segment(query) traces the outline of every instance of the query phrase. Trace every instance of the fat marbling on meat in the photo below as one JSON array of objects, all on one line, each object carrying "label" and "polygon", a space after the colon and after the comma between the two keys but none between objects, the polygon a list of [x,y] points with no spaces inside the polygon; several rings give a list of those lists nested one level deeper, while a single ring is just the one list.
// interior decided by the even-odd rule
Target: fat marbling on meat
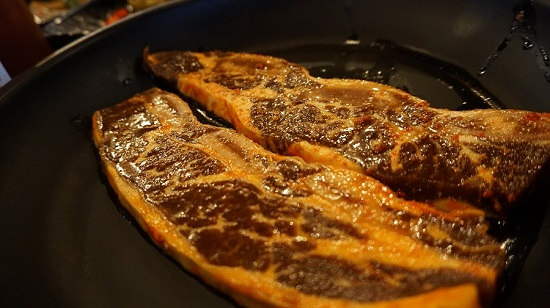
[{"label": "fat marbling on meat", "polygon": [[431,108],[427,102],[395,88],[371,82],[358,80],[312,78],[302,66],[274,57],[246,53],[170,51],[144,54],[145,67],[155,75],[176,85],[182,94],[195,100],[214,113],[232,124],[238,131],[267,148],[278,153],[299,156],[308,161],[359,170],[379,180],[407,198],[418,200],[436,200],[449,197],[476,205],[497,218],[505,218],[520,204],[525,202],[533,188],[549,184],[543,179],[550,162],[550,114],[515,110],[483,110],[455,111]]},{"label": "fat marbling on meat", "polygon": [[474,307],[491,304],[504,266],[504,252],[500,243],[486,233],[488,227],[482,211],[465,204],[449,200],[444,212],[425,203],[401,199],[388,187],[360,172],[304,162],[301,158],[282,156],[268,151],[233,130],[201,124],[193,115],[189,107],[176,95],[155,88],[113,106],[97,111],[93,118],[93,136],[108,180],[120,200],[155,243],[191,272],[247,306],[316,307],[326,305],[337,307],[376,306],[439,306]]}]

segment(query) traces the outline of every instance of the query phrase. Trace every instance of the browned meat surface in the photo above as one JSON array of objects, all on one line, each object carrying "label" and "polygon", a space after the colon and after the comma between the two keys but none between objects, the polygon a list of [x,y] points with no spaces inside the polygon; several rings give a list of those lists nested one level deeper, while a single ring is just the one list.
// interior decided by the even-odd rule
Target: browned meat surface
[{"label": "browned meat surface", "polygon": [[361,172],[307,163],[301,159],[273,154],[233,130],[205,125],[197,121],[186,104],[174,94],[152,89],[111,107],[95,112],[93,120],[93,136],[109,181],[122,203],[157,244],[190,271],[247,306],[319,307],[325,305],[340,307],[441,307],[474,307],[492,302],[496,284],[504,264],[504,253],[499,243],[486,234],[487,227],[483,212],[467,205],[449,201],[444,212],[424,203],[400,199],[391,189]]},{"label": "browned meat surface", "polygon": [[513,208],[524,201],[532,188],[541,183],[543,169],[548,169],[550,157],[550,114],[511,110],[490,110],[452,111],[432,108],[424,101],[394,88],[366,81],[312,78],[303,67],[284,60],[266,56],[239,53],[219,52],[196,53],[175,51],[145,54],[145,65],[154,74],[175,84],[183,94],[196,100],[209,110],[233,124],[237,130],[270,150],[283,154],[298,155],[308,161],[361,170],[408,197],[417,200],[436,200],[440,198],[451,197],[471,203],[484,209],[491,215],[506,217]]}]

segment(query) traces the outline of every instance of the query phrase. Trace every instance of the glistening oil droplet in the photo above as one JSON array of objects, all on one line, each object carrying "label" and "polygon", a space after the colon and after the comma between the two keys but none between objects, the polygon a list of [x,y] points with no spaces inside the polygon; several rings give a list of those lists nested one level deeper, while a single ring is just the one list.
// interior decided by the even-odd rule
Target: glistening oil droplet
[{"label": "glistening oil droplet", "polygon": [[123,86],[130,86],[132,82],[132,79],[130,78],[126,78],[123,80],[122,81]]},{"label": "glistening oil droplet", "polygon": [[484,66],[480,68],[477,74],[478,76],[482,76],[483,75],[487,72],[488,68],[487,66]]},{"label": "glistening oil droplet", "polygon": [[543,47],[540,47],[539,49],[542,56],[542,58],[543,62],[546,67],[550,67],[550,59],[547,52],[546,51]]},{"label": "glistening oil droplet", "polygon": [[522,47],[524,50],[528,50],[532,48],[533,46],[533,42],[528,38],[524,38],[523,44]]}]

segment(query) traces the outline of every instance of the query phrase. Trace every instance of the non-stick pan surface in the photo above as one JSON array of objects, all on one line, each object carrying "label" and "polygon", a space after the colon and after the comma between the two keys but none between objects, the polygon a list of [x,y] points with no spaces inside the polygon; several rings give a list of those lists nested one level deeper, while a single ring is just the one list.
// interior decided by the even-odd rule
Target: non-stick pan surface
[{"label": "non-stick pan surface", "polygon": [[[116,103],[156,84],[139,65],[142,51],[147,45],[153,50],[177,49],[253,51],[283,56],[307,66],[319,74],[354,75],[364,66],[388,81],[430,101],[436,106],[451,108],[506,107],[550,112],[550,83],[545,77],[544,48],[550,48],[550,9],[547,1],[371,1],[286,0],[266,1],[243,0],[239,1],[203,0],[173,2],[138,14],[68,46],[2,90],[0,96],[0,306],[66,306],[231,307],[235,304],[192,276],[158,250],[136,226],[120,205],[104,181],[89,133],[90,117],[93,111]],[[538,234],[517,279],[515,286],[505,293],[499,305],[506,307],[541,307],[550,302],[550,217],[541,210],[540,218],[533,221]],[[525,23],[510,33],[518,7],[534,9],[536,30],[530,38],[535,47],[524,51]],[[475,75],[509,33],[511,39],[483,76]]]}]

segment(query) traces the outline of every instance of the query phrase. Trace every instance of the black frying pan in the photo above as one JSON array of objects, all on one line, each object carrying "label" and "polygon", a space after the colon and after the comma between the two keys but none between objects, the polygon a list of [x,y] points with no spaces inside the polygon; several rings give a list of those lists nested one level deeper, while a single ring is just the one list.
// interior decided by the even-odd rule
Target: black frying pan
[{"label": "black frying pan", "polygon": [[[148,45],[153,51],[171,49],[254,51],[282,56],[305,65],[319,76],[378,78],[431,101],[434,106],[458,109],[508,107],[550,112],[550,82],[545,79],[544,48],[550,48],[550,5],[549,1],[522,2],[518,0],[468,1],[328,1],[312,0],[240,1],[177,1],[143,12],[71,44],[0,91],[0,306],[139,306],[232,307],[231,301],[194,278],[156,248],[134,224],[105,184],[89,134],[90,116],[97,109],[114,104],[156,84],[139,66],[142,49]],[[550,266],[550,215],[545,214],[546,200],[536,200],[532,203],[542,208],[532,220],[534,245],[517,254],[527,258],[519,267],[519,275],[501,297],[499,304],[504,307],[541,307],[550,302]],[[536,13],[536,20],[528,20],[537,31],[529,37],[529,28],[519,24],[517,32],[509,32],[518,5],[526,5]],[[508,34],[510,41],[482,77],[476,74]],[[521,35],[534,41],[534,49],[523,50]]]}]

